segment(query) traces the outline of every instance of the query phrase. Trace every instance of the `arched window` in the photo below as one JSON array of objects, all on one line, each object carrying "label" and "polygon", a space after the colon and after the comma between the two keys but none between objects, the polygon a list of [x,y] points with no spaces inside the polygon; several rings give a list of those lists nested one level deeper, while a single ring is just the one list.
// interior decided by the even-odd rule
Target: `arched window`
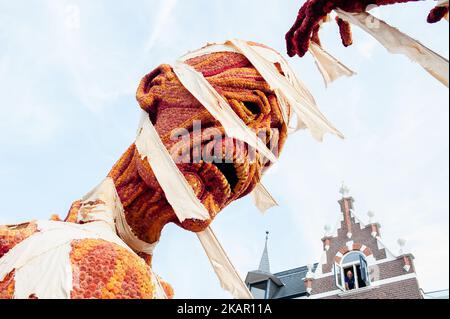
[{"label": "arched window", "polygon": [[335,263],[335,267],[336,285],[343,290],[347,291],[364,288],[370,285],[370,281],[368,269],[367,262],[365,255],[358,251],[350,252],[344,256],[339,264]]}]

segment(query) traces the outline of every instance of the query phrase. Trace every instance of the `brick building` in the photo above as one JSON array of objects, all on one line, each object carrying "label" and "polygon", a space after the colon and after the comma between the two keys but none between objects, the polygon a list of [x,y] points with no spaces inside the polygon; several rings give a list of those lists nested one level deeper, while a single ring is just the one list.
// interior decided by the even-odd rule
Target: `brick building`
[{"label": "brick building", "polygon": [[[389,249],[383,242],[380,231],[380,224],[372,221],[374,215],[369,213],[370,220],[368,224],[364,224],[354,211],[353,206],[354,199],[348,195],[348,190],[344,185],[341,189],[342,198],[339,202],[341,214],[341,220],[338,228],[333,234],[328,226],[325,235],[322,239],[323,245],[322,259],[317,263],[277,273],[271,273],[267,245],[267,240],[258,270],[249,272],[245,281],[255,298],[262,299],[395,299],[421,299],[425,297],[419,286],[415,270],[413,255],[402,251],[398,255]],[[404,247],[404,240],[399,240],[400,247]]]}]

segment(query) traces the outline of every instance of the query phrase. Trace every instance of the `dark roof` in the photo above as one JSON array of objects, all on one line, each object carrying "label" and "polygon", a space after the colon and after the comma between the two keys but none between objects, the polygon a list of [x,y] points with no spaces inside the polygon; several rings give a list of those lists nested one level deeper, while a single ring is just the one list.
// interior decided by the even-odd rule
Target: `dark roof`
[{"label": "dark roof", "polygon": [[[306,266],[301,267],[273,274],[282,281],[284,285],[275,291],[272,298],[275,299],[291,298],[297,296],[301,296],[306,295],[307,291],[304,282],[304,280],[308,272],[308,267]],[[313,264],[313,272],[317,268],[318,264]]]},{"label": "dark roof", "polygon": [[[270,279],[275,285],[270,285],[270,292],[269,290],[270,299],[279,299],[300,297],[307,294],[306,288],[304,284],[304,280],[308,272],[308,267],[306,266],[297,268],[273,274],[265,273],[258,271],[249,272],[246,279],[246,283],[250,285]],[[313,264],[313,272],[317,268],[318,264]]]},{"label": "dark roof", "polygon": [[270,273],[258,270],[255,271],[252,271],[247,274],[246,281],[245,279],[246,284],[250,285],[261,282],[266,281],[270,279],[277,285],[282,287],[283,283],[279,278],[274,275]]}]

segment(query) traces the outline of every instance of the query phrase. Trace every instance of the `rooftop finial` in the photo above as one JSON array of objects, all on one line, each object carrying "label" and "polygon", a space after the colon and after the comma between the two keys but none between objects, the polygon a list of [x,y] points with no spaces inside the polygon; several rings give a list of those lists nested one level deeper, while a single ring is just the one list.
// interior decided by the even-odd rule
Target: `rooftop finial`
[{"label": "rooftop finial", "polygon": [[329,236],[331,232],[332,227],[330,226],[332,225],[327,224],[324,226],[325,236]]},{"label": "rooftop finial", "polygon": [[343,198],[347,196],[348,196],[348,195],[350,191],[350,189],[346,186],[344,182],[342,182],[342,187],[341,185],[340,191],[339,191]]},{"label": "rooftop finial", "polygon": [[397,242],[400,248],[399,253],[400,255],[404,254],[405,250],[405,247],[407,243],[406,239],[400,238],[397,241]]},{"label": "rooftop finial", "polygon": [[266,231],[266,243],[268,241],[269,237],[269,231]]},{"label": "rooftop finial", "polygon": [[369,223],[373,223],[374,221],[375,213],[372,211],[368,211],[367,216],[368,214],[369,219]]}]

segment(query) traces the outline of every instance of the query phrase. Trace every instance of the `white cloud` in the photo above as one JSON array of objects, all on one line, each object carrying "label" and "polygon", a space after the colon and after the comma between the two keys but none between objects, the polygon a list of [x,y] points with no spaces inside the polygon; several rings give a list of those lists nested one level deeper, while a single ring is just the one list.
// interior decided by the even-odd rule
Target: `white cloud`
[{"label": "white cloud", "polygon": [[[46,142],[56,134],[62,125],[62,121],[58,113],[54,108],[31,102],[18,104],[11,110],[0,109],[0,115],[3,128],[17,134],[16,136],[3,136],[0,140],[8,139],[11,141],[17,139],[24,139],[34,144]],[[20,126],[20,130],[16,129]]]},{"label": "white cloud", "polygon": [[367,40],[357,44],[357,49],[362,55],[364,57],[367,59],[371,59],[375,50],[379,44],[375,40],[371,39]]},{"label": "white cloud", "polygon": [[65,25],[68,30],[79,30],[81,25],[80,18],[80,9],[78,5],[72,4],[70,4],[65,6],[65,16],[66,14],[65,21]]},{"label": "white cloud", "polygon": [[172,18],[172,14],[177,4],[177,0],[167,0],[160,3],[162,7],[158,10],[155,11],[159,13],[156,16],[156,21],[151,24],[151,30],[144,50],[148,53],[161,38],[162,35],[171,37],[165,33],[169,23],[173,22]]}]

